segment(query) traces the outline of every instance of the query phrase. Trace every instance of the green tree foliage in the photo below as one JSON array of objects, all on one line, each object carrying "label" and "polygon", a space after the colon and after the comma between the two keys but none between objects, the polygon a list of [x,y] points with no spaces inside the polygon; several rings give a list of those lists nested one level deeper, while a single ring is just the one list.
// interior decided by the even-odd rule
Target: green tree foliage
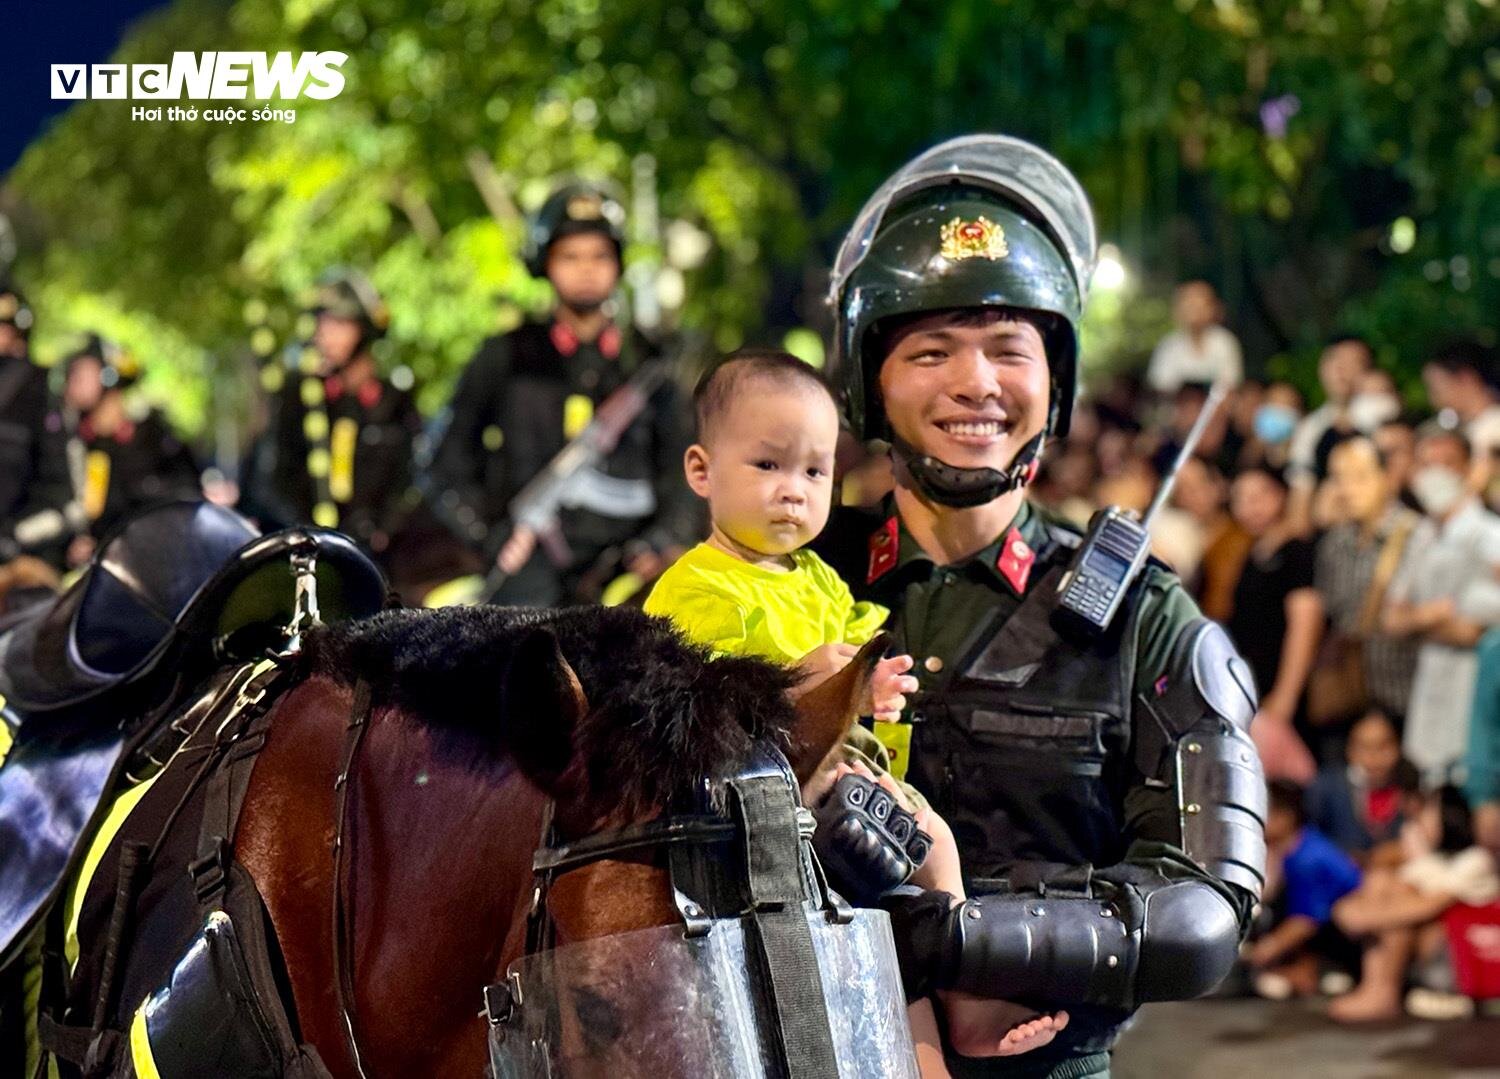
[{"label": "green tree foliage", "polygon": [[[1500,9],[1494,0],[850,0],[443,0],[284,0],[280,3],[184,1],[135,27],[118,59],[158,61],[181,49],[345,50],[348,88],[332,102],[300,101],[295,124],[129,123],[119,101],[80,104],[31,148],[8,183],[40,220],[46,243],[19,267],[59,329],[112,306],[147,357],[157,334],[172,338],[171,368],[185,347],[217,358],[180,366],[183,378],[276,350],[295,337],[298,298],[328,265],[363,266],[388,296],[394,316],[389,356],[413,367],[431,408],[479,339],[548,300],[518,264],[519,208],[535,204],[558,173],[612,179],[635,205],[649,185],[664,222],[687,221],[710,238],[707,257],[688,266],[679,321],[724,347],[797,323],[821,324],[821,271],[860,201],[897,163],[942,137],[973,130],[1000,130],[1040,140],[1076,169],[1095,201],[1103,233],[1122,247],[1149,303],[1116,302],[1092,338],[1111,363],[1147,350],[1166,286],[1183,275],[1206,274],[1222,288],[1252,356],[1305,379],[1318,339],[1343,324],[1374,333],[1388,362],[1410,375],[1437,335],[1472,329],[1493,338],[1500,297]],[[628,255],[651,281],[673,245],[638,229]],[[205,401],[201,388],[178,411],[187,420]]]}]

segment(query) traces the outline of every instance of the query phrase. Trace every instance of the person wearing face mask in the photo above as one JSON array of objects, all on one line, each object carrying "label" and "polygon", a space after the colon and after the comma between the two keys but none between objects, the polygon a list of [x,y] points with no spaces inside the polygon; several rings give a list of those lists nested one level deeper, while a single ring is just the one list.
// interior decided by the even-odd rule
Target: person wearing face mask
[{"label": "person wearing face mask", "polygon": [[1253,413],[1249,430],[1250,436],[1244,444],[1237,459],[1227,471],[1234,472],[1246,467],[1267,467],[1282,469],[1287,465],[1292,437],[1302,416],[1303,401],[1300,392],[1287,382],[1274,382],[1267,387]]},{"label": "person wearing face mask", "polygon": [[1468,441],[1457,432],[1438,429],[1426,434],[1417,446],[1417,470],[1412,479],[1413,492],[1424,508],[1424,519],[1414,530],[1382,615],[1382,627],[1387,634],[1413,639],[1419,648],[1404,734],[1405,753],[1431,782],[1443,782],[1465,752],[1477,667],[1475,645],[1489,627],[1500,624],[1500,519],[1486,510],[1467,485],[1471,456]]},{"label": "person wearing face mask", "polygon": [[1439,421],[1447,425],[1451,422],[1469,441],[1474,452],[1469,480],[1476,491],[1483,491],[1491,475],[1492,454],[1500,450],[1500,405],[1494,384],[1497,374],[1494,353],[1473,339],[1459,339],[1443,345],[1422,368],[1422,377],[1431,405],[1439,411]]}]

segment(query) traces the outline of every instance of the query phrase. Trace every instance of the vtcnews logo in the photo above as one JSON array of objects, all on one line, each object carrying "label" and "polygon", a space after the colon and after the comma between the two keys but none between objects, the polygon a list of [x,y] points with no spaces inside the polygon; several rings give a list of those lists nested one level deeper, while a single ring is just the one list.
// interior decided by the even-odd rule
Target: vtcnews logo
[{"label": "vtcnews logo", "polygon": [[144,99],[148,100],[293,99],[302,96],[323,101],[335,97],[344,89],[345,77],[339,69],[349,58],[345,52],[292,53],[238,52],[174,53],[170,64],[51,64],[51,98],[56,99]]}]

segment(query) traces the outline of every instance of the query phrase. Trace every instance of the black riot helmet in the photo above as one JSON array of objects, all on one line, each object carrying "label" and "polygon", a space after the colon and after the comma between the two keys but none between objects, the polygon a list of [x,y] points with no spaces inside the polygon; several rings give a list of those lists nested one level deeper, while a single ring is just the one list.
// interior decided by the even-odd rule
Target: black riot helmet
[{"label": "black riot helmet", "polygon": [[523,256],[526,268],[536,279],[545,277],[548,250],[554,242],[566,236],[589,232],[597,232],[607,237],[613,244],[618,258],[623,254],[625,212],[619,201],[601,188],[579,183],[569,183],[557,189],[528,220]]},{"label": "black riot helmet", "polygon": [[1001,135],[972,135],[942,143],[903,166],[867,202],[837,255],[829,291],[837,315],[833,365],[855,433],[865,439],[891,437],[879,398],[878,381],[888,329],[919,316],[951,310],[1004,307],[1034,318],[1043,333],[1052,384],[1049,423],[1006,472],[954,468],[895,444],[897,460],[932,498],[950,505],[974,505],[1029,481],[1048,434],[1067,434],[1077,385],[1078,353],[1077,334],[1097,249],[1092,211],[1076,178],[1055,158],[1029,143]]},{"label": "black riot helmet", "polygon": [[327,272],[320,278],[308,309],[315,315],[323,313],[361,323],[365,328],[365,343],[383,337],[389,328],[389,314],[386,304],[377,289],[364,275],[354,270],[339,268]]}]

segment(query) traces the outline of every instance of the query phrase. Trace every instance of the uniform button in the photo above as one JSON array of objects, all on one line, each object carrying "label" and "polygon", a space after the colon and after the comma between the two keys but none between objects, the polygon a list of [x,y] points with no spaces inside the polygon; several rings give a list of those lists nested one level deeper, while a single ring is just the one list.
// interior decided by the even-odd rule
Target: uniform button
[{"label": "uniform button", "polygon": [[937,656],[929,656],[924,660],[923,665],[926,670],[931,673],[939,673],[943,668],[944,664],[942,659]]}]

